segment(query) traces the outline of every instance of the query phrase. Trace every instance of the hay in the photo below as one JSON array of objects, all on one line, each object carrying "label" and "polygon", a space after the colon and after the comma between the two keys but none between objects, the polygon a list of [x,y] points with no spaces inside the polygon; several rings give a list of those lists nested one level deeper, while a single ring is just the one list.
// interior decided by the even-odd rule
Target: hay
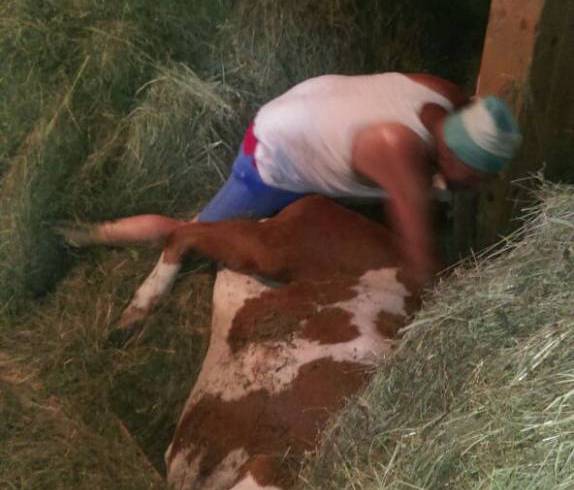
[{"label": "hay", "polygon": [[0,404],[0,487],[16,484],[21,488],[158,488],[157,474],[163,473],[163,454],[172,435],[177,418],[196,376],[204,346],[204,332],[209,322],[212,273],[199,270],[183,277],[176,290],[181,288],[182,294],[171,297],[147,324],[140,341],[128,351],[113,349],[107,342],[107,336],[142,275],[134,272],[135,266],[150,268],[157,257],[153,251],[107,250],[75,267],[59,285],[57,296],[16,321],[0,321],[2,362],[0,368],[1,391]]},{"label": "hay", "polygon": [[574,488],[574,482],[574,308],[574,188],[545,185],[540,195],[541,203],[530,211],[523,228],[507,240],[504,247],[456,270],[453,277],[443,281],[409,328],[395,357],[381,368],[369,389],[335,426],[327,439],[323,450],[304,476],[308,483],[304,488],[458,488],[524,489],[529,488]]},{"label": "hay", "polygon": [[[165,488],[159,475],[148,467],[142,467],[142,458],[130,437],[122,430],[120,422],[109,416],[105,427],[99,427],[100,431],[85,423],[77,413],[74,406],[51,394],[43,387],[36,374],[16,359],[1,355],[0,360],[0,431],[0,487],[5,488],[118,488],[126,489],[145,488]],[[123,454],[119,460],[117,454]]]},{"label": "hay", "polygon": [[296,0],[289,2],[277,2],[270,0],[238,2],[233,12],[222,26],[219,36],[221,61],[227,69],[227,79],[250,95],[247,102],[252,110],[303,79],[327,73],[355,74],[388,71],[418,72],[427,71],[450,78],[462,84],[472,85],[477,69],[489,2],[459,2],[455,5],[442,0],[425,1],[413,0],[385,0],[381,1],[339,0],[318,2],[313,0]]},{"label": "hay", "polygon": [[[2,177],[0,199],[0,304],[10,302],[17,311],[24,301],[46,294],[66,272],[69,260],[51,231],[53,223],[63,219],[103,219],[142,211],[170,212],[197,207],[222,179],[232,154],[222,141],[237,140],[239,127],[226,100],[232,92],[220,84],[201,80],[190,70],[175,62],[175,56],[188,50],[183,60],[193,67],[206,54],[188,47],[197,45],[196,36],[216,26],[222,3],[197,0],[194,11],[179,1],[164,2],[165,11],[150,1],[127,3],[119,16],[114,2],[72,1],[55,4],[46,1],[42,9],[25,0],[3,2],[0,29],[0,56],[3,74],[0,83],[3,95],[1,109],[0,173]],[[202,28],[197,27],[210,15],[210,21]],[[169,49],[161,42],[168,39]],[[157,15],[164,12],[159,24]]]}]

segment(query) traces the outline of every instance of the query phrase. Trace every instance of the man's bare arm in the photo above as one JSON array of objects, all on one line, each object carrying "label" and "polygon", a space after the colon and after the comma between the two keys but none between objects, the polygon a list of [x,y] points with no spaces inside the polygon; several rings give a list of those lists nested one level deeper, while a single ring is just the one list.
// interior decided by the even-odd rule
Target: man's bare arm
[{"label": "man's bare arm", "polygon": [[421,283],[427,282],[439,267],[432,232],[430,191],[432,183],[432,173],[429,165],[427,152],[424,142],[411,130],[401,125],[385,123],[368,128],[359,133],[355,140],[353,150],[353,169],[383,188],[387,192],[389,199],[387,206],[391,224],[400,241],[399,247],[410,268]]}]

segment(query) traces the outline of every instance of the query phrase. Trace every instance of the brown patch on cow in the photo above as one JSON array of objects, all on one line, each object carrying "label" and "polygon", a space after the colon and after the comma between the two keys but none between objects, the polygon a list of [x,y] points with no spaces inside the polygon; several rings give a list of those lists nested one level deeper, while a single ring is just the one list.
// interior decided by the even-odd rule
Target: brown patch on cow
[{"label": "brown patch on cow", "polygon": [[524,30],[528,30],[529,25],[526,19],[522,18],[519,25],[521,30],[526,31]]},{"label": "brown patch on cow", "polygon": [[[257,344],[263,341],[285,340],[292,334],[302,329],[303,325],[321,315],[317,307],[351,299],[357,294],[352,288],[356,284],[356,280],[341,278],[336,280],[311,282],[307,281],[294,283],[272,290],[267,291],[258,297],[248,300],[235,316],[228,337],[228,343],[232,352],[237,352],[249,344]],[[316,327],[328,325],[319,318]]]},{"label": "brown patch on cow", "polygon": [[376,322],[376,326],[377,330],[383,337],[388,338],[394,338],[398,332],[400,328],[404,326],[406,319],[404,316],[399,315],[395,315],[384,311],[380,311],[377,316]]},{"label": "brown patch on cow", "polygon": [[[372,369],[360,364],[349,362],[338,362],[325,357],[302,366],[289,388],[275,395],[263,390],[249,393],[239,400],[225,401],[216,396],[206,395],[184,415],[176,431],[171,452],[168,457],[168,465],[178,453],[186,447],[192,448],[188,457],[189,463],[201,455],[197,485],[214,471],[231,451],[243,449],[251,456],[279,457],[290,470],[291,479],[295,477],[304,452],[314,448],[319,434],[332,413],[342,408],[346,398],[352,395],[366,384]],[[265,475],[266,484],[277,483],[274,475]],[[279,475],[279,479],[284,480],[285,475]]]},{"label": "brown patch on cow", "polygon": [[404,306],[407,318],[410,318],[417,311],[421,308],[422,300],[420,295],[412,295],[404,298],[405,304]]},{"label": "brown patch on cow", "polygon": [[306,322],[300,336],[311,341],[315,341],[321,344],[334,344],[348,342],[358,337],[360,333],[356,325],[352,324],[352,315],[343,309],[330,307],[323,309]]}]

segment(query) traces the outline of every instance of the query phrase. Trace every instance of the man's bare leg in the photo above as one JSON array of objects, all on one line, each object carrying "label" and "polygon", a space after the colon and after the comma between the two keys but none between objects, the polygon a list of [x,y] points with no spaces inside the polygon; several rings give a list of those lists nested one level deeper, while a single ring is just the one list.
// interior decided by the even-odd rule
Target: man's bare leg
[{"label": "man's bare leg", "polygon": [[160,215],[149,215],[139,215],[106,222],[90,224],[66,224],[56,227],[56,231],[63,236],[67,243],[75,247],[83,247],[91,245],[130,245],[139,244],[155,246],[162,246],[165,240],[175,229],[190,222],[178,220]]}]

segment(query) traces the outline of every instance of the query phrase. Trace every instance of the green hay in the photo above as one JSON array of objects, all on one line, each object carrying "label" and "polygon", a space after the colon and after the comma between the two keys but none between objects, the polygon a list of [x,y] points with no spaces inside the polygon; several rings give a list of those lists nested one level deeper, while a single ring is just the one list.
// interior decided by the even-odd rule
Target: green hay
[{"label": "green hay", "polygon": [[[115,2],[45,2],[41,10],[32,2],[13,0],[3,4],[0,45],[3,75],[0,82],[2,93],[1,113],[0,172],[3,176],[0,198],[0,304],[10,303],[15,311],[25,307],[24,301],[45,295],[68,269],[66,254],[50,230],[55,221],[72,218],[103,219],[152,209],[156,212],[173,212],[177,201],[179,209],[190,209],[202,202],[221,180],[226,168],[222,163],[231,156],[220,135],[233,139],[230,105],[217,92],[218,84],[202,81],[187,68],[174,64],[166,54],[184,53],[184,46],[195,46],[195,36],[216,25],[218,15],[212,15],[223,3],[196,1],[196,11],[190,12],[187,2],[168,2],[162,23],[155,22],[154,1],[126,3],[119,17]],[[193,65],[199,54],[191,48],[185,60]],[[173,39],[168,52],[161,49],[162,39]],[[203,30],[195,27],[211,14],[211,21]]]},{"label": "green hay", "polygon": [[73,405],[56,397],[44,388],[35,373],[23,365],[21,360],[2,355],[0,359],[0,456],[0,487],[8,489],[15,488],[120,488],[124,489],[151,488],[165,488],[161,478],[149,467],[142,467],[142,456],[118,420],[108,416],[105,427],[96,427],[100,432],[84,422]]},{"label": "green hay", "polygon": [[572,334],[574,323],[574,190],[570,187],[552,187],[546,184],[541,204],[531,211],[525,226],[498,251],[454,272],[454,277],[443,282],[409,328],[396,354],[378,373],[370,388],[334,427],[317,459],[306,472],[307,488],[397,488],[565,489],[574,487],[574,346]]},{"label": "green hay", "polygon": [[184,276],[176,291],[181,290],[183,294],[173,296],[146,325],[144,333],[130,350],[116,350],[107,343],[107,336],[142,275],[134,273],[134,265],[151,267],[157,255],[149,251],[105,251],[72,270],[59,286],[57,296],[9,327],[13,330],[10,335],[3,323],[1,351],[5,353],[0,368],[2,384],[0,436],[0,487],[15,485],[20,488],[146,488],[162,486],[163,455],[172,436],[176,421],[196,376],[204,348],[204,333],[209,322],[212,273],[198,271]]},{"label": "green hay", "polygon": [[124,215],[152,212],[170,214],[185,211],[189,215],[209,198],[224,181],[233,152],[226,141],[238,139],[238,134],[231,128],[238,127],[229,100],[235,94],[221,83],[202,81],[188,68],[180,64],[162,68],[157,77],[140,89],[141,104],[126,117],[115,140],[123,141],[119,160],[121,164],[110,164],[110,153],[117,150],[112,143],[108,148],[101,147],[91,154],[78,175],[78,180],[82,185],[76,191],[74,200],[84,212],[75,216],[85,220],[102,220]]},{"label": "green hay", "polygon": [[416,72],[428,71],[471,86],[477,69],[489,2],[458,2],[405,0],[399,1],[340,0],[325,2],[310,0],[297,0],[290,2],[275,2],[271,0],[260,0],[249,2],[238,2],[232,16],[227,18],[220,31],[221,59],[228,72],[226,77],[235,85],[241,87],[251,95],[247,101],[254,110],[260,105],[303,79],[327,73],[351,74],[390,71]]}]

